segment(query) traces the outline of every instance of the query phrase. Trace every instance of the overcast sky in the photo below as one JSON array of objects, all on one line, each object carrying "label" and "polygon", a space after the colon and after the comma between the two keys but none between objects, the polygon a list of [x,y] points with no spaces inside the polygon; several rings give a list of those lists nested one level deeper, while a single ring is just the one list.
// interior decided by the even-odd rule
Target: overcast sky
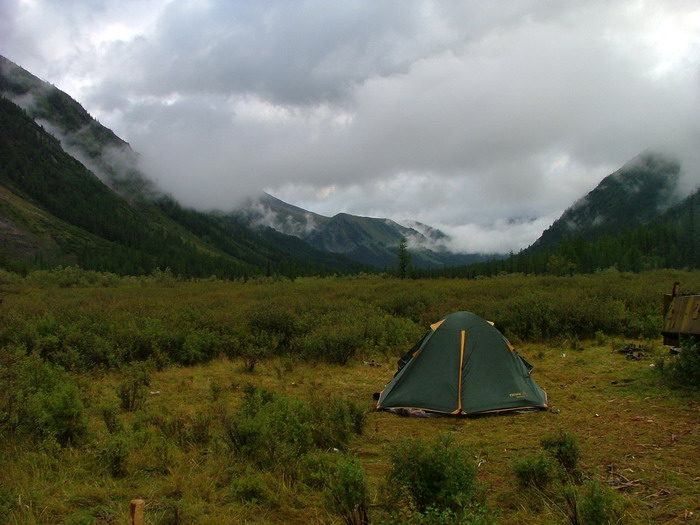
[{"label": "overcast sky", "polygon": [[530,0],[394,1],[191,0],[0,0],[0,53],[71,95],[142,155],[144,170],[164,189],[185,203],[202,209],[230,209],[244,197],[265,190],[290,203],[330,216],[339,212],[421,221],[452,234],[456,247],[469,251],[509,251],[526,247],[573,202],[594,188],[602,178],[647,148],[679,154],[687,188],[700,183],[700,13],[700,1]]}]

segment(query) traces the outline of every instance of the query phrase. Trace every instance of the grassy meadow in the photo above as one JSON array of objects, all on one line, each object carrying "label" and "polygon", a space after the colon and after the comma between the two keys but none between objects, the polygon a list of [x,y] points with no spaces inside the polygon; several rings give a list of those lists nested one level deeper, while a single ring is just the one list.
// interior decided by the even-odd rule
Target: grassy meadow
[{"label": "grassy meadow", "polygon": [[[610,271],[571,277],[502,276],[485,279],[402,280],[381,276],[183,282],[166,271],[137,279],[66,268],[21,276],[0,272],[0,524],[128,524],[130,499],[144,499],[146,524],[285,523],[505,523],[680,523],[700,513],[700,392],[682,384],[696,372],[679,369],[660,338],[662,296],[679,280],[684,292],[700,291],[700,272],[666,271],[632,274]],[[535,368],[532,376],[549,394],[550,411],[471,418],[408,418],[373,410],[372,393],[381,390],[395,373],[396,361],[442,315],[465,309],[493,321]],[[640,359],[629,359],[618,349],[632,343],[643,347]],[[427,494],[435,504],[423,505],[418,494]]]}]

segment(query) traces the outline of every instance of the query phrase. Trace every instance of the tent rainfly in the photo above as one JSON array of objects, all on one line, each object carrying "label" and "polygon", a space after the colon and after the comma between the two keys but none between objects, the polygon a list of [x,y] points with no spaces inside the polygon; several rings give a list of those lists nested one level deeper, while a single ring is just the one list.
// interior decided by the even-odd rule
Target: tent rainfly
[{"label": "tent rainfly", "polygon": [[519,355],[505,337],[489,322],[470,312],[455,312],[431,326],[431,330],[406,354],[398,361],[398,371],[379,396],[376,409],[414,409],[445,414],[468,415],[505,411],[547,408],[547,395],[530,376],[533,367]]}]

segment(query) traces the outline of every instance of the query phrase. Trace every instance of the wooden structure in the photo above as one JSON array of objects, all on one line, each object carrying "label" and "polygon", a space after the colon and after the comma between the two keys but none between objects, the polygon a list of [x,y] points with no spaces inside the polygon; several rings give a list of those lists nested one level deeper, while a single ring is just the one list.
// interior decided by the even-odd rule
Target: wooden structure
[{"label": "wooden structure", "polygon": [[144,500],[140,499],[135,499],[130,501],[130,525],[144,525],[144,510],[145,504]]},{"label": "wooden structure", "polygon": [[678,346],[681,336],[700,336],[700,294],[693,294],[685,295],[680,293],[680,285],[677,281],[673,286],[672,293],[664,295],[664,316],[662,328],[663,345]]}]

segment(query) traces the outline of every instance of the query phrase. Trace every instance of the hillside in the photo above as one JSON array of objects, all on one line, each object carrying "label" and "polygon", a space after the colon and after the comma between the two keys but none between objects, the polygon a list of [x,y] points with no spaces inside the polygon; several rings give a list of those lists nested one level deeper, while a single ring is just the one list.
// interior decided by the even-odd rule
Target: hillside
[{"label": "hillside", "polygon": [[59,141],[49,134],[21,109],[7,99],[0,97],[0,183],[2,198],[0,210],[4,234],[0,255],[7,261],[52,266],[56,264],[77,264],[87,268],[134,274],[146,273],[157,267],[185,270],[186,264],[197,265],[202,271],[253,272],[253,266],[238,259],[221,257],[213,248],[205,249],[186,242],[181,236],[150,220],[104,184],[88,169],[62,149]]},{"label": "hillside", "polygon": [[549,248],[566,236],[580,236],[587,240],[592,240],[603,235],[611,235],[635,228],[641,224],[645,224],[658,217],[677,202],[676,192],[680,167],[677,161],[658,154],[646,152],[629,161],[617,171],[607,176],[590,192],[567,209],[541,236],[533,245],[539,248]]},{"label": "hillside", "polygon": [[[88,268],[126,273],[147,273],[158,267],[169,267],[175,272],[191,276],[219,275],[227,277],[267,272],[282,272],[287,274],[314,273],[323,270],[357,271],[361,266],[336,254],[325,254],[294,237],[282,235],[272,230],[253,231],[243,222],[185,208],[158,189],[137,167],[137,156],[126,143],[94,119],[74,99],[0,56],[0,88],[3,132],[0,183],[3,187],[0,223],[3,233],[2,256],[5,264],[32,265],[78,264]],[[42,216],[41,225],[31,216]]]},{"label": "hillside", "polygon": [[407,239],[413,267],[422,268],[462,265],[485,260],[489,257],[481,254],[459,254],[450,252],[446,247],[449,238],[442,232],[421,223],[413,223],[409,226],[404,226],[390,219],[365,217],[342,213],[328,217],[305,210],[287,203],[267,194],[252,200],[234,214],[254,226],[264,226],[302,239],[318,250],[340,254],[360,263],[381,268],[395,266],[400,239]]}]

